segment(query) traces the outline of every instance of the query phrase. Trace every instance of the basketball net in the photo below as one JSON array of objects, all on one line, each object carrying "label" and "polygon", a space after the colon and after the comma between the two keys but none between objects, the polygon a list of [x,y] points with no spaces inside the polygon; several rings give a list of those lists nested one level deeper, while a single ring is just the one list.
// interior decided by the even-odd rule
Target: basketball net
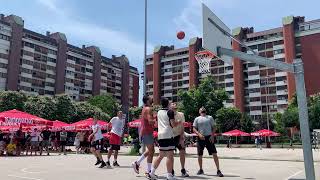
[{"label": "basketball net", "polygon": [[196,53],[195,54],[195,58],[197,61],[199,65],[199,73],[204,74],[209,74],[211,72],[210,69],[211,60],[216,56],[211,52],[207,50],[204,51],[200,51]]}]

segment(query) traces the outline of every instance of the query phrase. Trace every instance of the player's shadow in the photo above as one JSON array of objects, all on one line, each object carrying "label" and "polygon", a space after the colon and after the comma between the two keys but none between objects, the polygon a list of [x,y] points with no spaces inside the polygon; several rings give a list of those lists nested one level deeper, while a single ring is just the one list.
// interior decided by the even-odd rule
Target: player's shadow
[{"label": "player's shadow", "polygon": [[115,169],[119,168],[120,169],[132,169],[132,166],[120,166],[118,167],[112,167]]},{"label": "player's shadow", "polygon": [[202,176],[190,176],[185,179],[212,179],[207,177]]},{"label": "player's shadow", "polygon": [[[224,177],[241,177],[237,175],[232,175],[224,174]],[[219,176],[215,175],[206,174],[206,176],[214,177],[218,177]]]}]

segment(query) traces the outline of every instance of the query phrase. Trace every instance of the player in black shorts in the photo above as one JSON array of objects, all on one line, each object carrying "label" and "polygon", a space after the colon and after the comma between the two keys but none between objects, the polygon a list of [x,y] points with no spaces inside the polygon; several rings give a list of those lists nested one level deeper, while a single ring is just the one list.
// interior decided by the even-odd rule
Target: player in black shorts
[{"label": "player in black shorts", "polygon": [[217,176],[222,177],[224,176],[220,170],[219,161],[216,148],[214,144],[214,140],[215,124],[214,119],[210,116],[206,115],[206,109],[202,107],[199,111],[200,116],[195,119],[193,124],[193,128],[194,132],[198,135],[198,141],[197,145],[198,155],[198,161],[200,168],[200,169],[197,174],[199,175],[204,174],[204,172],[202,166],[202,159],[204,148],[206,148],[209,154],[209,155],[213,155],[213,158],[217,168]]}]

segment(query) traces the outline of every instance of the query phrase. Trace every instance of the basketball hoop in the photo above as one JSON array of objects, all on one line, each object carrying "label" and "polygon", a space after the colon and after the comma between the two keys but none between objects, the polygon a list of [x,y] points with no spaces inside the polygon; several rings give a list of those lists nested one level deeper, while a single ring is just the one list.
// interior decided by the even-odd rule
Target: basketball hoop
[{"label": "basketball hoop", "polygon": [[210,64],[211,62],[210,61],[216,56],[213,53],[207,50],[203,51],[200,51],[196,53],[195,52],[195,57],[199,65],[199,73],[203,74],[207,74],[210,73]]}]

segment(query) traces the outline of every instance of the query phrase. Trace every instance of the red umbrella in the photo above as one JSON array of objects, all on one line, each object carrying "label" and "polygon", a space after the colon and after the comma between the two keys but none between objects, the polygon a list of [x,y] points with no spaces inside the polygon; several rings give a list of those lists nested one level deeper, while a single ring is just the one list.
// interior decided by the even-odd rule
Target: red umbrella
[{"label": "red umbrella", "polygon": [[62,130],[62,128],[69,126],[69,124],[61,121],[55,120],[54,122],[53,120],[53,125],[51,127],[51,131],[58,131]]},{"label": "red umbrella", "polygon": [[221,134],[224,136],[250,136],[250,134],[236,129],[234,130],[223,133]]},{"label": "red umbrella", "polygon": [[131,128],[139,128],[141,124],[141,119],[138,119],[134,120],[128,123],[128,126]]},{"label": "red umbrella", "polygon": [[[128,123],[128,126],[131,128],[139,128],[141,124],[141,120],[143,119],[137,119],[135,120],[134,120]],[[184,127],[188,128],[192,127],[192,123],[188,122],[185,122],[183,123]],[[157,127],[157,124],[156,125]]]},{"label": "red umbrella", "polygon": [[251,136],[280,136],[280,134],[272,131],[271,130],[263,129],[252,133],[251,132]]},{"label": "red umbrella", "polygon": [[47,120],[30,114],[25,112],[20,111],[13,109],[15,110],[11,110],[3,112],[0,113],[0,122],[16,124],[23,125],[52,125],[52,121]]},{"label": "red umbrella", "polygon": [[[91,130],[91,126],[93,125],[93,118],[89,118],[89,119],[79,121],[72,124],[69,124],[71,125],[65,127],[66,130]],[[101,127],[104,130],[108,129],[108,127],[109,123],[101,120],[97,120],[99,121],[97,122]]]}]

